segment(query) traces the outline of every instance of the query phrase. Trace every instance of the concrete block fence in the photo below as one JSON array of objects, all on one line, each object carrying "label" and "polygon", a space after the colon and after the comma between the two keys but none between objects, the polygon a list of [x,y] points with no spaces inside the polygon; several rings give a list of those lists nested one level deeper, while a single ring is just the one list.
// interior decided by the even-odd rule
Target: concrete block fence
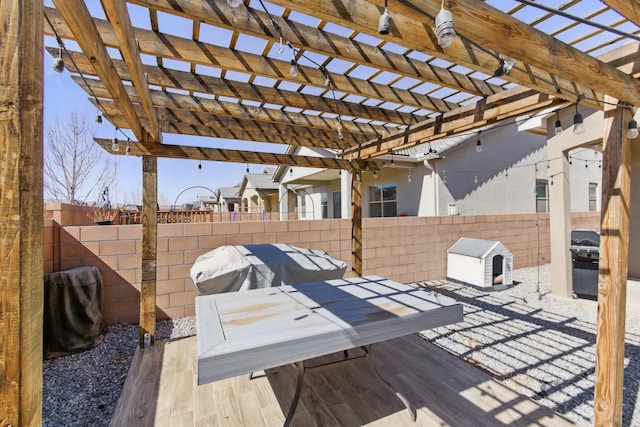
[{"label": "concrete block fence", "polygon": [[[550,258],[549,214],[527,215],[368,218],[363,220],[363,275],[378,275],[405,283],[445,278],[446,274],[446,250],[461,237],[472,237],[500,241],[514,254],[514,269],[548,263]],[[348,263],[347,276],[351,275],[351,221],[342,219],[225,223],[158,224],[157,261],[157,315],[159,319],[194,315],[194,299],[198,293],[189,275],[189,270],[197,257],[221,245],[287,243],[298,247],[322,250]],[[104,319],[107,324],[122,322],[135,323],[139,318],[139,296],[141,277],[142,230],[140,225],[80,226],[60,226],[55,220],[46,220],[45,224],[44,273],[86,265],[96,265],[102,271],[104,286]],[[600,214],[595,212],[573,214],[573,228],[599,228]]]}]

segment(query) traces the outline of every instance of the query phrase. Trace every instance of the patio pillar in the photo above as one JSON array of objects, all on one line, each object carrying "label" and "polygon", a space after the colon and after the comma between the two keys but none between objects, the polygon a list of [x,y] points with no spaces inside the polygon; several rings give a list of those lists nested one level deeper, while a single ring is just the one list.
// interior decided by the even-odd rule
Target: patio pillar
[{"label": "patio pillar", "polygon": [[622,422],[622,406],[624,371],[624,358],[626,294],[628,263],[631,147],[629,139],[626,134],[627,124],[631,118],[630,111],[624,107],[613,105],[618,101],[605,95],[605,108],[603,142],[601,233],[598,292],[598,303],[594,408],[596,426],[620,426]]},{"label": "patio pillar", "polygon": [[280,183],[279,186],[279,204],[278,202],[279,216],[281,221],[288,221],[289,205],[288,199],[289,197],[289,192],[286,184]]},{"label": "patio pillar", "polygon": [[341,183],[341,217],[344,219],[351,219],[351,191],[352,171],[342,170],[340,175]]},{"label": "patio pillar", "polygon": [[355,178],[351,180],[352,182],[351,193],[352,207],[351,211],[352,215],[352,269],[353,275],[357,277],[362,276],[363,272],[362,259],[362,183],[360,173],[358,170],[355,174]]},{"label": "patio pillar", "polygon": [[157,158],[152,156],[143,156],[143,200],[142,223],[142,279],[140,295],[140,347],[145,348],[145,336],[148,332],[151,346],[155,342],[156,328],[156,278],[157,256]]},{"label": "patio pillar", "polygon": [[39,426],[42,422],[42,365],[43,273],[43,228],[44,224],[43,187],[43,54],[43,6],[41,0],[3,1],[0,8],[0,26],[4,29],[0,43],[0,56],[2,63],[0,70],[0,183],[1,192],[0,217],[2,222],[0,237],[0,330],[0,418],[2,425],[25,426]]}]

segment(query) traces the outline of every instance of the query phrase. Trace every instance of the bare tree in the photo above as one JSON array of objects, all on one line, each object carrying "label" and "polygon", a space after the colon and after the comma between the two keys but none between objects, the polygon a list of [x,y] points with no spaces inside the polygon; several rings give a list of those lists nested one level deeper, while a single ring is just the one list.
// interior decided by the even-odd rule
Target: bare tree
[{"label": "bare tree", "polygon": [[94,127],[88,118],[74,109],[70,114],[66,115],[62,119],[57,113],[52,121],[46,124],[45,162],[44,169],[44,184],[47,197],[56,201],[77,204],[85,203],[93,193],[97,196],[104,188],[115,184],[116,177],[112,165],[112,159],[92,139],[94,132]]}]

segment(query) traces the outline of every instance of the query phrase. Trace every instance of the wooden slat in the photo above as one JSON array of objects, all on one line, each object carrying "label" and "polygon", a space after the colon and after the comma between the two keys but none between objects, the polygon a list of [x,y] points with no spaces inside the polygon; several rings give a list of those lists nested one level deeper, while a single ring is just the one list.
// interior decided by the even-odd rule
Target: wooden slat
[{"label": "wooden slat", "polygon": [[162,138],[159,128],[157,115],[152,102],[149,90],[144,73],[142,64],[129,14],[124,0],[103,0],[102,3],[108,18],[119,41],[119,45],[122,56],[129,69],[138,96],[137,97],[145,112],[150,133],[154,141],[161,142]]},{"label": "wooden slat", "polygon": [[357,170],[352,174],[351,193],[351,204],[352,202],[351,217],[352,231],[351,236],[352,258],[352,271],[354,276],[362,276],[363,272],[363,258],[362,249],[363,245],[362,238],[362,182],[361,171]]},{"label": "wooden slat", "polygon": [[[211,114],[218,116],[228,116],[243,119],[247,119],[293,125],[326,130],[335,132],[339,123],[337,119],[298,113],[294,113],[282,110],[249,106],[243,104],[216,100],[212,99],[157,90],[152,90],[150,93],[154,103],[159,107]],[[373,136],[382,135],[384,128],[370,124],[344,120],[342,124],[345,133],[353,133]],[[73,80],[88,93],[92,92],[99,98],[109,98],[109,93],[100,81],[93,79],[86,79],[89,84],[88,87],[80,76],[72,76]],[[127,90],[133,102],[137,102],[138,98],[134,88],[128,87]]]},{"label": "wooden slat", "polygon": [[[139,143],[132,141],[130,145],[131,150],[130,155],[140,156],[151,155],[160,157],[242,163],[273,165],[288,165],[292,166],[350,170],[354,168],[359,168],[373,170],[379,170],[381,165],[374,160],[364,161],[351,161],[340,159],[321,157],[312,157],[289,154],[280,154],[263,152],[245,151],[222,148],[199,147],[162,144],[157,144],[146,147]],[[118,155],[125,155],[124,149],[114,153],[111,149],[111,140],[106,139],[94,138],[94,141],[111,154]]]},{"label": "wooden slat", "polygon": [[[492,55],[474,45],[457,39],[452,45],[443,50],[437,44],[437,38],[434,33],[434,19],[407,5],[402,2],[393,5],[393,25],[391,33],[382,38],[415,50],[432,55],[457,64],[492,75],[499,65],[498,60]],[[271,3],[303,12],[376,37],[381,37],[376,31],[378,19],[383,9],[383,0],[360,0],[357,7],[353,7],[350,0],[319,0],[312,2],[301,0],[275,0]],[[555,75],[537,67],[527,65],[528,71],[538,77],[513,69],[508,76],[503,76],[508,80],[541,92],[565,97],[569,100],[573,100],[576,93],[583,93],[586,97],[602,100],[602,95],[580,82],[585,80],[584,76],[575,81]],[[498,44],[510,45],[514,43],[522,43],[522,40],[513,41],[508,37],[497,38],[493,28],[481,26],[484,18],[476,16],[477,21],[473,26],[476,30],[496,39]],[[446,2],[447,7],[452,10],[457,30],[465,33],[463,20],[458,21],[457,15],[461,2]],[[421,2],[420,7],[435,17],[440,8],[441,2]],[[602,104],[587,99],[582,103],[601,109]],[[561,64],[571,63],[571,57],[563,58]],[[506,53],[502,48],[498,48],[497,53]],[[524,61],[529,56],[515,57]],[[492,17],[496,13],[496,9],[491,8]],[[581,71],[590,77],[592,73]],[[474,2],[474,6],[484,2]]]},{"label": "wooden slat", "polygon": [[640,0],[603,0],[603,2],[613,9],[620,13],[623,16],[637,25],[640,25]]},{"label": "wooden slat", "polygon": [[[317,68],[299,66],[300,74],[294,78],[288,73],[291,67],[290,60],[278,60],[188,39],[165,34],[158,34],[146,29],[135,28],[134,32],[139,44],[140,53],[209,66],[245,73],[320,87],[324,87],[325,75]],[[400,104],[433,111],[448,111],[459,106],[458,104],[381,84],[339,74],[332,74],[332,88],[342,92]],[[113,32],[111,25],[106,20],[92,19],[105,46],[119,48],[119,41]],[[68,22],[57,19],[52,21],[58,33],[63,37],[74,38],[78,37],[72,28],[66,28]],[[57,10],[46,8],[47,15],[53,18],[57,15]]]},{"label": "wooden slat", "polygon": [[[366,64],[381,70],[434,83],[476,95],[489,95],[503,90],[500,86],[440,67],[410,58],[406,56],[333,34],[292,21],[276,17],[275,19],[281,30],[295,47],[302,47],[306,50],[360,64]],[[211,25],[251,35],[255,37],[266,39],[274,43],[279,43],[279,34],[274,28],[268,16],[262,10],[249,8],[233,8],[224,2],[215,2],[184,0],[135,0],[131,3],[168,13],[173,13],[193,20],[200,19]]]},{"label": "wooden slat", "polygon": [[[145,66],[145,70],[149,84],[163,87],[230,97],[298,108],[305,110],[312,110],[356,117],[401,125],[417,123],[424,117],[380,108],[371,107],[351,102],[346,102],[339,100],[334,101],[331,97],[319,97],[246,83],[237,82],[209,76],[167,69],[162,69],[152,66]],[[79,72],[87,76],[95,76],[96,72],[88,59],[84,54],[70,51],[70,55],[78,66],[76,71],[72,63],[66,64],[70,72]],[[119,60],[112,60],[122,80],[131,80],[126,64]],[[50,47],[46,49],[53,55],[57,55],[57,49]]]},{"label": "wooden slat", "polygon": [[[92,63],[95,68],[97,74],[107,87],[112,97],[118,104],[119,108],[126,119],[130,128],[138,140],[142,140],[146,131],[142,126],[117,72],[114,67],[104,44],[91,16],[84,3],[72,0],[53,0],[57,10],[56,14],[62,16],[65,22],[71,23],[69,30],[77,41],[83,52],[93,59]],[[55,9],[46,9],[48,14]]]},{"label": "wooden slat", "polygon": [[144,349],[144,335],[149,332],[151,339],[151,345],[155,342],[156,328],[156,279],[157,257],[157,168],[157,157],[149,156],[143,156],[143,192],[142,229],[142,278],[140,294],[140,347]]},{"label": "wooden slat", "polygon": [[631,179],[630,175],[631,159],[631,142],[626,134],[627,124],[631,117],[629,110],[615,105],[616,99],[607,98],[608,102],[605,112],[603,143],[601,233],[599,270],[595,386],[594,400],[595,426],[622,426],[622,403],[624,374],[626,289],[628,270],[629,216]]},{"label": "wooden slat", "polygon": [[41,53],[43,46],[42,26],[42,2],[38,0],[4,1],[0,4],[0,26],[3,30],[0,43],[0,142],[0,191],[2,198],[0,205],[0,362],[0,423],[4,426],[38,426],[42,424],[42,327],[44,294],[43,289],[43,175],[43,117],[43,59]]}]

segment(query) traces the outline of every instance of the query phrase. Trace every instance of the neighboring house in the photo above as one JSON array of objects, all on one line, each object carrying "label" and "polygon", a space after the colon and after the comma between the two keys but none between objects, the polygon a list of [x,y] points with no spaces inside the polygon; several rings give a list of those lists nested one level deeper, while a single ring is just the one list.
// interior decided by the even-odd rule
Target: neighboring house
[{"label": "neighboring house", "polygon": [[220,187],[217,191],[218,201],[218,212],[235,212],[239,210],[241,201],[240,191],[240,187],[241,186],[237,185],[233,187]]},{"label": "neighboring house", "polygon": [[278,202],[279,196],[278,190],[279,186],[277,182],[273,182],[272,178],[277,168],[265,168],[262,173],[246,173],[240,186],[241,207],[243,212],[253,213],[274,212],[278,212]]},{"label": "neighboring house", "polygon": [[[363,217],[397,216],[422,216],[508,214],[542,212],[549,212],[549,186],[562,177],[549,175],[546,142],[546,124],[544,120],[533,120],[526,124],[504,123],[465,135],[438,140],[375,159],[385,162],[380,171],[361,171],[363,193],[362,210]],[[337,218],[350,216],[350,181],[352,174],[320,169],[280,167],[274,176],[285,188],[295,189],[298,218]],[[571,151],[570,161],[571,211],[600,210],[601,153],[590,149],[581,148]],[[310,155],[307,148],[299,147],[292,150],[292,154]],[[331,150],[315,150],[319,154],[336,157]]]},{"label": "neighboring house", "polygon": [[194,209],[203,210],[218,211],[218,201],[216,195],[207,194],[203,194],[205,195],[200,195],[196,196],[196,200],[194,202]]}]

